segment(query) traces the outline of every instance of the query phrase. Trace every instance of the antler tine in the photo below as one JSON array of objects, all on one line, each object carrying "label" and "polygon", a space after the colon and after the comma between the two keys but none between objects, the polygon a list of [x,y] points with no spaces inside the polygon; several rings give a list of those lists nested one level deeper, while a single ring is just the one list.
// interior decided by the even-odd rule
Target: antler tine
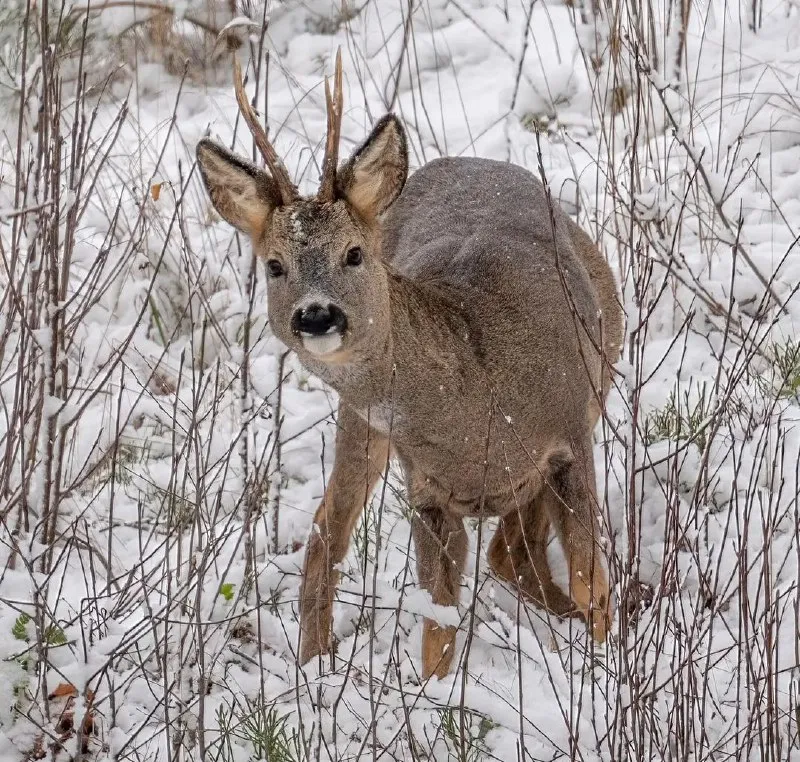
[{"label": "antler tine", "polygon": [[335,197],[336,174],[338,162],[338,154],[343,106],[342,69],[341,47],[339,48],[336,55],[333,96],[331,93],[328,78],[325,78],[325,91],[327,114],[327,131],[325,152],[323,160],[321,186],[317,197],[323,201],[333,201]]},{"label": "antler tine", "polygon": [[240,111],[252,134],[257,146],[265,161],[276,184],[283,203],[287,204],[297,199],[299,194],[285,166],[271,144],[255,112],[248,99],[244,89],[241,67],[238,61],[234,57],[234,85],[236,97]]}]

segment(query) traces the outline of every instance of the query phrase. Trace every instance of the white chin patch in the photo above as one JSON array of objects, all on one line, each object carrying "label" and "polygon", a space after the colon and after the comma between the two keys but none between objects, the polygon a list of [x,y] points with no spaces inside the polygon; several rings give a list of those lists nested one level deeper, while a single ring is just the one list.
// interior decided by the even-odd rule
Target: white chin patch
[{"label": "white chin patch", "polygon": [[339,349],[342,343],[342,336],[338,329],[334,328],[326,334],[322,335],[301,334],[304,348],[310,353],[319,356],[323,356],[331,353]]}]

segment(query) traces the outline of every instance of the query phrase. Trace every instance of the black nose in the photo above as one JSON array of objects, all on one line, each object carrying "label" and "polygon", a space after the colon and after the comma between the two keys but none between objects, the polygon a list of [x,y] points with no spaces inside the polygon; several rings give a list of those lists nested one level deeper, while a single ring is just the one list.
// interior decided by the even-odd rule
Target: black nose
[{"label": "black nose", "polygon": [[295,311],[292,320],[293,332],[314,335],[323,335],[334,329],[342,333],[346,330],[347,321],[344,312],[338,307],[332,304],[326,307],[315,303]]}]

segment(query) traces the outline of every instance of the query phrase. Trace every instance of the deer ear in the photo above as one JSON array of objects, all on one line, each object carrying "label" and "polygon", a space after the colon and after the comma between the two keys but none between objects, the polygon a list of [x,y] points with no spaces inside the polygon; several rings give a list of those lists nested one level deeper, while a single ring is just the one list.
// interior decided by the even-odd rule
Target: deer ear
[{"label": "deer ear", "polygon": [[391,113],[381,119],[363,144],[337,172],[337,184],[340,197],[344,197],[360,214],[368,218],[376,217],[385,211],[402,191],[408,172],[408,159],[406,135],[398,119]]},{"label": "deer ear", "polygon": [[272,213],[280,203],[280,196],[276,186],[270,175],[252,164],[241,159],[223,147],[208,139],[203,139],[198,144],[196,154],[202,178],[215,208],[229,224],[255,238],[259,237],[265,228]]}]

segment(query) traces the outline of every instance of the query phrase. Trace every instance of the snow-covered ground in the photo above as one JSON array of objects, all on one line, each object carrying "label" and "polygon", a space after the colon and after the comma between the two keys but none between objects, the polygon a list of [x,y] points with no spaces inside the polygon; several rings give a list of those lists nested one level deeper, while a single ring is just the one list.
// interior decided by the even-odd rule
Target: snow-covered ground
[{"label": "snow-covered ground", "polygon": [[[629,3],[595,9],[558,0],[370,0],[350,5],[287,0],[270,8],[267,111],[271,138],[304,192],[316,189],[325,127],[323,75],[331,73],[337,46],[343,49],[345,100],[341,155],[347,155],[388,107],[404,118],[414,168],[439,155],[476,155],[509,160],[543,175],[566,209],[600,242],[621,283],[627,322],[626,345],[595,449],[618,611],[608,644],[595,648],[579,622],[560,622],[518,602],[484,567],[474,524],[459,611],[459,669],[446,679],[423,682],[419,676],[421,616],[432,612],[416,583],[402,483],[395,468],[356,530],[335,606],[336,657],[299,668],[297,600],[305,538],[332,462],[335,394],[306,372],[272,335],[266,321],[264,266],[213,210],[194,167],[194,145],[207,133],[249,155],[253,148],[238,119],[226,55],[220,55],[214,78],[180,77],[161,61],[143,57],[82,106],[85,122],[75,118],[76,61],[70,59],[63,98],[61,176],[36,184],[40,140],[55,146],[36,107],[44,101],[41,50],[32,49],[25,63],[28,108],[19,129],[19,94],[7,91],[0,120],[0,427],[0,760],[26,759],[41,738],[59,737],[60,700],[46,698],[62,682],[93,693],[91,758],[146,760],[350,759],[511,760],[800,760],[800,406],[800,351],[795,334],[800,308],[800,14],[794,2],[682,4],[689,12],[685,52],[680,50],[681,6]],[[259,55],[262,8],[248,6],[254,25],[235,24],[246,43],[237,53],[243,63]],[[107,36],[141,18],[121,7],[102,10],[92,23]],[[84,68],[91,80],[109,60],[96,43]],[[200,13],[206,2],[184,0],[178,14]],[[78,152],[87,160],[85,179],[71,170]],[[563,579],[565,564],[553,543],[551,561]],[[22,66],[1,75],[20,86]],[[80,742],[73,733],[62,758]],[[87,711],[79,698],[74,723]]]}]

